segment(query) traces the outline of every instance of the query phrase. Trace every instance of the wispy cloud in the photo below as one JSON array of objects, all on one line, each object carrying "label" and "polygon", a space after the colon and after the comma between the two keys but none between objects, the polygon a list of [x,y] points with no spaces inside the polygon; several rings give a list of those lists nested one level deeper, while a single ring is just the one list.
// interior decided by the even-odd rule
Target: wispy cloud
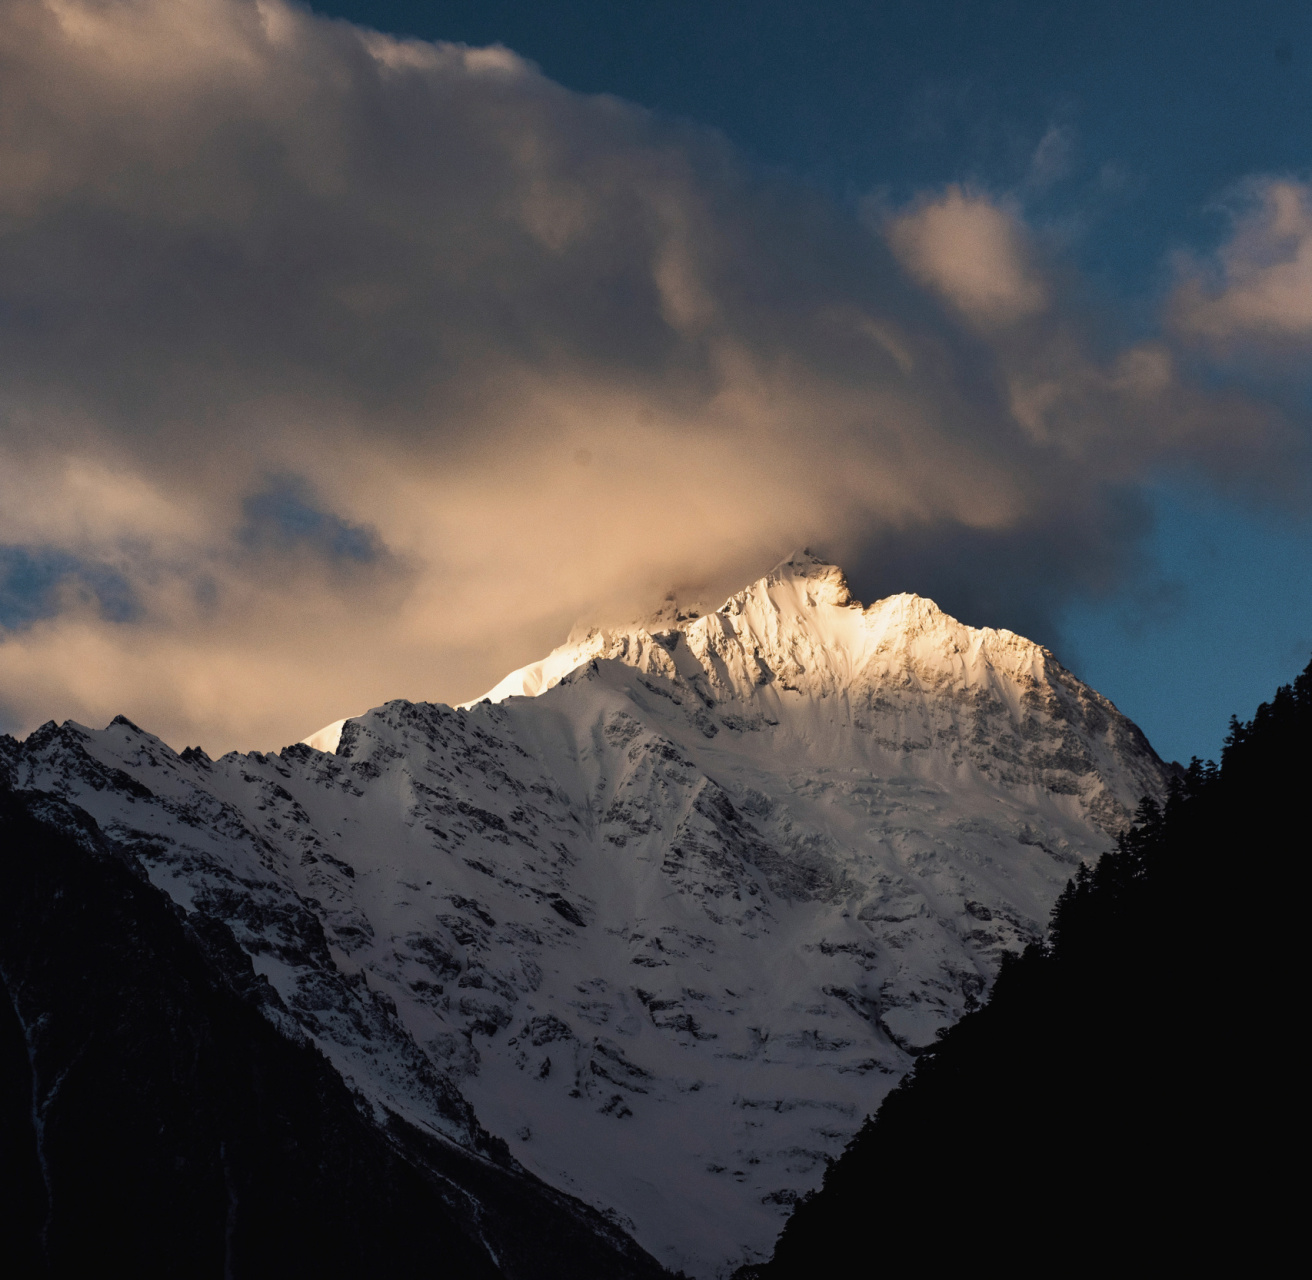
[{"label": "wispy cloud", "polygon": [[1210,260],[1188,255],[1178,260],[1179,280],[1170,311],[1177,327],[1184,333],[1225,350],[1254,343],[1294,344],[1305,349],[1312,336],[1312,186],[1288,179],[1265,178],[1252,180],[1241,193],[1232,212],[1233,232]]}]

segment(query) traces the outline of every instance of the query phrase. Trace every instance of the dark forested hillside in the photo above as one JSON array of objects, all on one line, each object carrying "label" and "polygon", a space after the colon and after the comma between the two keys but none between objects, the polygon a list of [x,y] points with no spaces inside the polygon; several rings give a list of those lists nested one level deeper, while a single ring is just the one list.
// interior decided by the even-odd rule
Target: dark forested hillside
[{"label": "dark forested hillside", "polygon": [[260,1010],[276,997],[220,922],[183,914],[107,841],[86,814],[47,795],[0,791],[0,1268],[8,1276],[264,1277],[347,1276],[490,1278],[658,1277],[661,1269],[598,1215],[525,1174],[507,1158],[485,1158],[422,1135],[393,1118],[383,1127],[372,1122],[315,1047],[283,1037]]},{"label": "dark forested hillside", "polygon": [[1137,1270],[1241,1250],[1261,1275],[1260,1255],[1288,1228],[1283,1206],[1302,1169],[1304,979],[1297,946],[1306,905],[1309,782],[1312,778],[1312,664],[1246,724],[1233,722],[1220,767],[1194,762],[1162,811],[1145,803],[1134,826],[1092,870],[1083,869],[1056,904],[1046,945],[1033,945],[1005,966],[987,1004],[946,1033],[831,1167],[821,1191],[798,1205],[768,1266],[745,1272],[776,1280],[883,1273],[890,1268],[990,1267],[1006,1256],[1020,1273],[1067,1274],[1090,1262]]}]

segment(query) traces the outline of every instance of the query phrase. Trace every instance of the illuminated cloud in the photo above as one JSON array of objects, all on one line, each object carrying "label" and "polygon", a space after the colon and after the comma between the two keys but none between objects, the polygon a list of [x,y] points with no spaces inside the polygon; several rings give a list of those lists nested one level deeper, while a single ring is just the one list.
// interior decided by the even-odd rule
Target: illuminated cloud
[{"label": "illuminated cloud", "polygon": [[953,187],[873,226],[744,168],[719,136],[663,121],[630,104],[569,92],[508,51],[394,40],[272,0],[10,0],[0,10],[0,552],[9,612],[0,618],[0,721],[20,732],[51,716],[102,723],[121,711],[180,745],[276,747],[344,714],[395,696],[461,700],[554,645],[575,620],[634,615],[675,587],[709,598],[736,588],[805,543],[853,564],[863,594],[918,589],[977,623],[1003,623],[1050,640],[1064,598],[1114,581],[1142,527],[1134,485],[1154,468],[1175,461],[1255,478],[1288,474],[1297,439],[1270,410],[1185,386],[1167,346],[1095,340],[1053,280],[1017,211]]},{"label": "illuminated cloud", "polygon": [[986,197],[954,187],[890,222],[888,233],[894,250],[917,279],[927,284],[979,325],[1007,325],[1045,310],[1049,295],[1044,281],[1031,261],[1022,226],[1016,216]]},{"label": "illuminated cloud", "polygon": [[1185,257],[1180,264],[1181,277],[1172,305],[1172,318],[1183,333],[1223,346],[1254,340],[1305,343],[1312,338],[1312,190],[1305,184],[1288,180],[1268,179],[1250,184],[1242,210],[1236,215],[1233,234],[1209,264]]}]

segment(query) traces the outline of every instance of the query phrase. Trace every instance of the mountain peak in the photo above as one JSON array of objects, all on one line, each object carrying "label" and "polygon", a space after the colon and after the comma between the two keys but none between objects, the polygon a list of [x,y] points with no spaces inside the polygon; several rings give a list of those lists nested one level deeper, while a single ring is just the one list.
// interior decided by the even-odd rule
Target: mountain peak
[{"label": "mountain peak", "polygon": [[[768,732],[772,750],[819,762],[848,755],[864,769],[922,775],[943,786],[963,768],[1014,787],[1043,789],[1069,797],[1084,820],[1113,835],[1123,828],[1138,797],[1161,791],[1163,767],[1140,731],[1107,700],[1063,668],[1047,649],[1008,630],[969,627],[914,592],[891,595],[866,606],[854,599],[842,568],[802,549],[709,612],[680,606],[673,594],[645,621],[577,633],[544,658],[512,672],[482,697],[463,707],[541,696],[563,685],[590,684],[569,679],[575,672],[602,673],[613,688],[633,684],[623,669],[635,671],[694,717],[696,731],[713,738],[722,730]],[[320,751],[335,752],[343,721],[306,740]]]},{"label": "mountain peak", "polygon": [[483,697],[495,703],[516,696],[540,696],[571,672],[597,658],[612,659],[693,687],[709,703],[757,698],[766,687],[823,697],[849,688],[874,666],[886,667],[895,654],[921,668],[963,668],[960,656],[996,648],[1009,666],[1032,666],[1051,655],[1011,633],[966,627],[929,600],[911,593],[889,596],[865,608],[853,596],[842,568],[803,548],[777,563],[769,572],[710,611],[680,605],[672,592],[656,611],[638,623],[573,632],[566,643],[541,660],[509,674]]},{"label": "mountain peak", "polygon": [[394,700],[282,756],[182,757],[121,721],[100,732],[64,727],[3,748],[16,785],[65,796],[84,806],[184,906],[217,913],[277,991],[288,1034],[308,1035],[375,1108],[457,1144],[478,1145],[476,1119],[534,1173],[617,1215],[666,1264],[710,1280],[770,1248],[786,1205],[813,1188],[867,1112],[938,1033],[979,1000],[1005,953],[1034,940],[1069,875],[1123,830],[1142,795],[1164,796],[1167,772],[1136,728],[1040,647],[1009,632],[967,627],[913,593],[857,604],[839,567],[800,551],[706,614],[668,603],[645,623],[591,631],[511,676],[470,710]]},{"label": "mountain peak", "polygon": [[860,603],[853,600],[844,572],[840,567],[815,555],[808,550],[794,553],[778,564],[756,585],[765,584],[767,588],[787,584],[805,584],[805,590],[810,593],[809,605],[826,604],[842,607]]},{"label": "mountain peak", "polygon": [[794,551],[773,567],[765,578],[804,577],[823,576],[826,571],[840,569],[836,564],[816,555],[808,547]]},{"label": "mountain peak", "polygon": [[989,777],[1001,768],[1010,785],[1055,788],[1073,797],[1087,819],[1114,835],[1130,817],[1123,793],[1137,796],[1160,789],[1161,766],[1141,732],[1106,699],[1065,670],[1047,649],[1006,629],[969,627],[914,592],[891,595],[866,606],[854,599],[842,568],[802,549],[709,613],[678,609],[672,600],[647,623],[594,630],[510,675],[484,696],[492,702],[547,693],[578,669],[605,659],[667,681],[706,722],[701,731],[778,728],[806,755],[832,753],[839,734],[858,755],[880,754],[879,767],[945,777],[966,765]]}]

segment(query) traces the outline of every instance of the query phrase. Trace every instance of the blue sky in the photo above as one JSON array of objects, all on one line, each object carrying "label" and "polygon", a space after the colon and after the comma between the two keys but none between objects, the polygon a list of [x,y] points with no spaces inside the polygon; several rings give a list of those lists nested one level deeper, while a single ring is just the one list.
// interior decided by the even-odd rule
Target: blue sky
[{"label": "blue sky", "polygon": [[1231,713],[1247,716],[1312,653],[1312,148],[1312,9],[1303,4],[574,3],[233,0],[12,0],[0,10],[0,650],[0,729],[22,733],[51,717],[104,723],[121,712],[178,745],[275,747],[393,696],[464,701],[552,647],[575,624],[638,616],[671,587],[702,600],[729,593],[804,543],[841,561],[863,597],[916,589],[972,624],[1007,626],[1043,642],[1141,724],[1164,756],[1217,755]]},{"label": "blue sky", "polygon": [[[1126,330],[1151,330],[1178,250],[1209,251],[1230,232],[1227,202],[1250,175],[1306,176],[1312,166],[1312,7],[1298,3],[957,3],[697,2],[540,4],[493,0],[418,3],[408,0],[315,4],[316,10],[393,32],[476,44],[502,42],[572,89],[620,95],[662,113],[719,129],[758,165],[779,168],[852,205],[871,195],[900,204],[924,190],[962,181],[1014,196],[1082,274],[1082,288]],[[1104,598],[1073,603],[1066,612],[1061,656],[1141,724],[1166,757],[1217,756],[1231,713],[1247,715],[1312,657],[1312,527],[1306,515],[1261,497],[1238,502],[1185,477],[1165,474],[1147,490],[1155,522],[1128,579]]]}]

